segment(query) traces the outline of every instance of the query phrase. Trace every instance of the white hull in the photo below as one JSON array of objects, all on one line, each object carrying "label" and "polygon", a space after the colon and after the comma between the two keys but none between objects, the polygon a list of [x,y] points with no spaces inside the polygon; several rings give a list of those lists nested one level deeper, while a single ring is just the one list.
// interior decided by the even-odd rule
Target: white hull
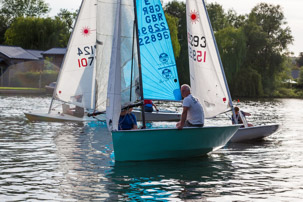
[{"label": "white hull", "polygon": [[[99,115],[95,117],[97,118],[85,116],[82,118],[77,117],[66,114],[64,114],[58,111],[58,112],[47,113],[35,112],[24,113],[27,118],[31,121],[37,121],[58,122],[64,122],[68,121],[75,122],[81,122],[100,121],[105,121],[105,114]],[[181,116],[181,114],[180,113],[170,112],[146,112],[145,115],[146,121],[179,121]],[[133,111],[138,121],[141,121],[141,112],[136,110]]]},{"label": "white hull", "polygon": [[[173,112],[164,112],[158,111],[160,112],[155,111],[153,112],[145,112],[145,117],[146,121],[179,121],[181,117],[181,113]],[[141,121],[142,116],[141,115],[141,111],[137,110],[134,110],[132,111],[136,117],[137,120],[140,121]]]},{"label": "white hull", "polygon": [[237,132],[235,134],[231,139],[230,142],[243,142],[248,141],[259,140],[264,138],[274,133],[279,129],[280,125],[278,124],[274,124],[270,125],[256,126],[245,128],[239,128]]},{"label": "white hull", "polygon": [[100,115],[96,118],[85,116],[81,118],[73,116],[66,114],[59,113],[55,114],[51,113],[50,114],[46,113],[24,113],[27,118],[31,121],[37,121],[56,122],[86,122],[102,120],[105,121],[105,115]]}]

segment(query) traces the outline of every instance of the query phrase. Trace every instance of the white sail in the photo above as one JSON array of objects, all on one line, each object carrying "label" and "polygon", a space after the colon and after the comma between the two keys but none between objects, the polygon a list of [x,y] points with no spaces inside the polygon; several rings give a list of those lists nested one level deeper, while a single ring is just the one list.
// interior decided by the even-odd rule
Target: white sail
[{"label": "white sail", "polygon": [[117,15],[117,10],[118,0],[97,0],[97,11],[98,9],[97,16],[97,53],[96,60],[97,58],[96,77],[96,109],[99,111],[105,111],[106,109],[107,92],[109,75],[109,71],[111,59],[114,33]]},{"label": "white sail", "polygon": [[118,122],[121,111],[121,106],[134,101],[138,98],[137,97],[135,92],[135,88],[136,84],[135,81],[138,75],[136,57],[137,53],[135,46],[136,48],[136,38],[134,38],[134,9],[132,0],[117,0],[116,10],[117,8],[113,42],[109,74],[108,80],[107,103],[106,111],[107,123],[108,128],[110,131],[118,129]]},{"label": "white sail", "polygon": [[187,0],[186,5],[188,44],[190,75],[190,79],[192,91],[192,94],[198,98],[203,106],[206,119],[207,118],[213,117],[230,109],[229,102],[230,102],[227,84],[224,79],[224,72],[220,57],[217,48],[211,25],[204,2],[201,0]]},{"label": "white sail", "polygon": [[65,102],[71,103],[81,107],[90,109],[94,108],[95,100],[95,86],[94,77],[96,60],[95,62],[96,45],[96,0],[83,0],[79,12],[73,31],[68,44],[67,51],[64,58],[59,76],[57,81],[57,85],[54,97]]}]

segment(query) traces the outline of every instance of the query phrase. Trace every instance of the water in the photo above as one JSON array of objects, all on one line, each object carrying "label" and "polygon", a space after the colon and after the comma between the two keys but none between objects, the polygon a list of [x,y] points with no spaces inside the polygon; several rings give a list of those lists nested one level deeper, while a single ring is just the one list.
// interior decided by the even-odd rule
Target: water
[{"label": "water", "polygon": [[[208,156],[195,159],[145,162],[117,163],[113,160],[111,136],[102,124],[94,123],[87,124],[67,123],[29,123],[22,112],[49,107],[50,97],[0,96],[0,201],[36,201],[40,200],[53,201],[150,201],[156,200],[164,201],[303,201],[303,130],[302,126],[303,118],[303,100],[294,99],[256,100],[242,101],[238,104],[240,108],[253,114],[247,120],[255,125],[269,123],[281,123],[281,130],[263,141],[253,143],[229,144],[224,148],[215,152]],[[207,120],[206,124],[226,124],[230,123],[226,115],[222,115],[213,120]],[[158,123],[158,125],[165,124],[173,127],[173,123]]]}]

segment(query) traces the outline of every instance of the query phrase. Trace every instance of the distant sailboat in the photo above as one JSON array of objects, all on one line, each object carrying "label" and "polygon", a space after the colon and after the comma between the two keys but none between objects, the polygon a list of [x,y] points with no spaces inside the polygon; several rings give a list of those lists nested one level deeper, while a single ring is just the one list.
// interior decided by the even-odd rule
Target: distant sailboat
[{"label": "distant sailboat", "polygon": [[[231,110],[233,111],[233,115],[235,118],[235,114],[232,101],[220,56],[215,39],[204,1],[198,0],[187,0],[186,5],[187,20],[188,40],[189,61],[191,86],[193,92],[199,99],[202,103],[206,118],[211,118],[223,112]],[[233,142],[245,141],[259,139],[266,137],[278,130],[280,124],[275,124],[263,126],[248,127],[247,123],[244,123],[245,128],[240,128],[232,138],[230,141]]]},{"label": "distant sailboat", "polygon": [[[169,31],[160,0],[148,1],[134,0],[114,0],[110,2],[100,2],[100,6],[107,10],[107,20],[112,31],[106,34],[112,34],[110,41],[112,45],[110,69],[101,69],[100,72],[104,71],[109,73],[107,89],[103,89],[102,94],[107,93],[107,100],[99,103],[97,101],[98,110],[102,110],[106,109],[107,125],[112,134],[115,158],[116,161],[129,161],[195,157],[203,155],[220,148],[226,144],[239,127],[239,125],[196,128],[185,128],[181,130],[173,128],[143,129],[124,131],[118,131],[118,120],[123,106],[131,106],[136,103],[143,103],[144,98],[168,101],[177,101],[181,99],[180,87],[174,60],[170,36]],[[144,113],[142,113],[143,127],[144,125]],[[100,40],[101,46],[106,41]],[[97,71],[100,67],[98,64]]]}]

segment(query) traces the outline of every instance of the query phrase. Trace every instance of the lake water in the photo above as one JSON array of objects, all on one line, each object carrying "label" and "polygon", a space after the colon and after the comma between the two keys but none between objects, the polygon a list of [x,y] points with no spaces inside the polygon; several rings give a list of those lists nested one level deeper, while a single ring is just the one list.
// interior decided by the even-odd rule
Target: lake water
[{"label": "lake water", "polygon": [[[28,122],[23,113],[29,111],[48,107],[51,97],[6,96],[0,95],[0,201],[35,201],[39,200],[54,201],[150,201],[156,200],[164,201],[303,201],[303,100],[295,99],[253,100],[242,101],[238,104],[240,108],[252,114],[247,120],[255,125],[267,123],[281,123],[281,130],[263,141],[251,143],[229,144],[223,148],[207,156],[195,159],[145,162],[114,163],[111,136],[103,124],[97,123],[82,124],[72,123],[54,123],[40,122],[34,123]],[[212,120],[207,120],[205,124],[230,124],[226,114]],[[171,126],[175,123],[158,123],[158,125],[165,124]]]}]

